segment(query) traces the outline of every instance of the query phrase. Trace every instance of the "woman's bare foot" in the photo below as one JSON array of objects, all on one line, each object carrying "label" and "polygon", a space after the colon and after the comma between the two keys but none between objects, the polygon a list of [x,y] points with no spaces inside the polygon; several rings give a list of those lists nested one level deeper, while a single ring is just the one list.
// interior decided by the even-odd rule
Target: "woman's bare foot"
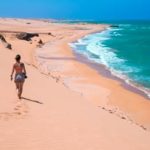
[{"label": "woman's bare foot", "polygon": [[21,95],[19,94],[18,93],[18,98],[21,99]]}]

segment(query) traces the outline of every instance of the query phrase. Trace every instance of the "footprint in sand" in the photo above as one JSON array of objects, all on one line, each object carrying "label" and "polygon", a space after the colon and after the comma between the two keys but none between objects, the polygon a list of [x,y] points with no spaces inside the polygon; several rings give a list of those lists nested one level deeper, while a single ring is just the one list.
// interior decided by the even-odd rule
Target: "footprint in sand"
[{"label": "footprint in sand", "polygon": [[11,116],[12,118],[12,113],[4,112],[5,113],[0,113],[0,120],[8,121]]},{"label": "footprint in sand", "polygon": [[14,108],[15,112],[16,112],[20,115],[21,114],[28,113],[28,108],[26,104],[25,103],[21,103]]},{"label": "footprint in sand", "polygon": [[7,120],[14,119],[20,119],[24,118],[27,114],[28,112],[28,108],[26,104],[22,102],[19,102],[18,104],[18,101],[15,107],[12,112],[6,112],[0,113],[0,120],[9,121]]},{"label": "footprint in sand", "polygon": [[146,130],[148,129],[143,126],[143,125],[139,126],[144,130]]},{"label": "footprint in sand", "polygon": [[135,122],[128,116],[123,116],[125,115],[116,108],[111,110],[112,109],[107,109],[106,107],[98,106],[99,107],[103,110],[109,112],[110,114],[114,114],[118,117],[124,120],[126,120],[132,123],[133,124],[137,125],[138,126],[144,130],[147,131],[147,128],[142,125],[139,124]]},{"label": "footprint in sand", "polygon": [[20,110],[18,108],[14,108],[15,112],[16,111]]}]

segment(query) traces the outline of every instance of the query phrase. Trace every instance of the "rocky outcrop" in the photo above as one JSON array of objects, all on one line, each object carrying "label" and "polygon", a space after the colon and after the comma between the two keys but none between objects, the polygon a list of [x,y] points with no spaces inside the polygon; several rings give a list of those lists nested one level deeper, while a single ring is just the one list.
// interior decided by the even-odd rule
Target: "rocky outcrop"
[{"label": "rocky outcrop", "polygon": [[109,27],[114,28],[119,28],[119,25],[112,25]]},{"label": "rocky outcrop", "polygon": [[41,39],[37,42],[42,45],[43,44],[44,44],[42,40]]},{"label": "rocky outcrop", "polygon": [[2,43],[3,44],[5,48],[12,49],[12,48],[11,44],[8,43],[2,34],[0,34],[0,43]]},{"label": "rocky outcrop", "polygon": [[0,38],[1,42],[5,42],[6,43],[7,42],[2,34],[0,34]]},{"label": "rocky outcrop", "polygon": [[55,37],[50,31],[48,34],[49,35]]},{"label": "rocky outcrop", "polygon": [[33,37],[39,37],[39,34],[35,33],[30,33],[22,32],[24,33],[20,33],[16,35],[17,38],[21,40],[31,41]]},{"label": "rocky outcrop", "polygon": [[44,44],[44,43],[40,38],[37,45],[38,48],[41,48]]}]

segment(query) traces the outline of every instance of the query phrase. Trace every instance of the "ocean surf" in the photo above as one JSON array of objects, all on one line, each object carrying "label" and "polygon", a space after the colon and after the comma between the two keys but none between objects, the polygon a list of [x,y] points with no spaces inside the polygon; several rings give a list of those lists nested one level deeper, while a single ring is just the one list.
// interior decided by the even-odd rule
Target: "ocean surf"
[{"label": "ocean surf", "polygon": [[74,50],[76,52],[84,56],[91,61],[95,62],[95,63],[104,65],[111,73],[113,75],[121,79],[122,79],[128,84],[142,91],[150,97],[150,63],[149,59],[150,55],[150,23],[141,22],[139,23],[132,23],[118,24],[119,28],[112,28],[110,27],[106,30],[99,33],[90,34],[79,40],[70,44],[70,45]]}]

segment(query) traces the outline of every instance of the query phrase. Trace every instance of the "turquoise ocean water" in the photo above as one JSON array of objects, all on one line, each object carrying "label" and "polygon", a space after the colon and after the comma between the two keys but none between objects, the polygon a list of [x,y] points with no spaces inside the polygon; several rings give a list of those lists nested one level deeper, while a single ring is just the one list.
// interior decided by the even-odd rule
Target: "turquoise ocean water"
[{"label": "turquoise ocean water", "polygon": [[118,23],[116,24],[120,27],[116,28],[112,28],[110,27],[106,30],[102,32],[89,35],[73,43],[71,43],[71,45],[75,51],[86,56],[89,60],[105,65],[111,72],[114,75],[124,80],[129,84],[143,91],[149,96],[150,96],[150,22],[127,22],[125,23]]}]

